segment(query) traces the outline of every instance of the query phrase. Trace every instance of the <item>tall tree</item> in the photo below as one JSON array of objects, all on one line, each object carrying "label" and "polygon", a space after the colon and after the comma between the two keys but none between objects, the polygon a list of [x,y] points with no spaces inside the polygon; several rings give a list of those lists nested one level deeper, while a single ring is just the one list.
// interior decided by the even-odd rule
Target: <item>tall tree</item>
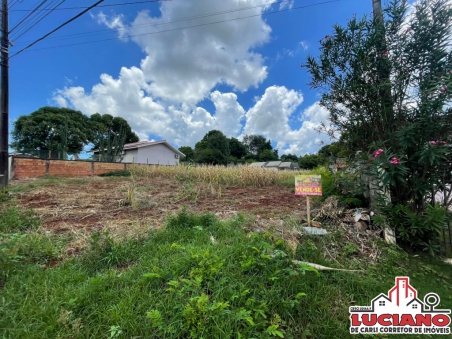
[{"label": "tall tree", "polygon": [[295,155],[288,153],[290,154],[285,154],[281,155],[280,159],[282,160],[280,161],[287,162],[298,162],[298,157]]},{"label": "tall tree", "polygon": [[266,138],[261,135],[245,135],[243,138],[243,143],[247,150],[249,152],[254,155],[258,155],[265,150],[269,150],[272,151],[273,149],[271,145],[271,141],[266,139]]},{"label": "tall tree", "polygon": [[183,146],[178,149],[178,150],[183,153],[186,157],[185,157],[184,161],[189,162],[194,162],[194,156],[195,154],[193,149],[189,146]]},{"label": "tall tree", "polygon": [[239,160],[241,159],[247,154],[247,150],[244,144],[237,139],[233,137],[232,136],[229,140],[230,155],[235,158]]},{"label": "tall tree", "polygon": [[14,123],[14,128],[12,132],[12,137],[13,141],[11,146],[19,152],[31,153],[29,152],[42,153],[52,150],[52,157],[58,157],[58,151],[75,155],[81,152],[92,136],[89,126],[89,118],[81,112],[66,108],[52,107],[45,106],[28,115],[21,115]]},{"label": "tall tree", "polygon": [[[304,65],[311,75],[311,87],[323,90],[320,104],[330,111],[330,133],[341,132],[348,149],[368,154],[374,151],[374,176],[390,187],[391,207],[400,211],[409,208],[399,220],[420,220],[428,212],[427,203],[435,203],[434,194],[439,188],[448,193],[445,200],[451,202],[451,192],[446,185],[452,181],[451,169],[452,163],[451,135],[452,117],[452,51],[450,42],[452,38],[452,11],[449,0],[420,0],[415,3],[413,11],[408,11],[407,0],[391,0],[384,12],[384,24],[379,14],[373,20],[353,18],[346,27],[335,25],[333,35],[327,35],[321,42],[321,53],[318,58],[310,57]],[[426,227],[417,228],[406,222],[397,230],[399,236],[409,239],[409,243],[416,243],[426,247],[438,229],[426,230],[432,222],[419,222]]]},{"label": "tall tree", "polygon": [[109,114],[102,114],[96,113],[90,116],[90,123],[92,131],[92,136],[90,141],[94,144],[93,149],[99,149],[101,141],[105,145],[112,144],[114,140],[118,141],[124,139],[124,143],[129,143],[138,142],[139,138],[132,130],[130,126],[126,120],[120,117],[114,117]]},{"label": "tall tree", "polygon": [[230,154],[229,141],[227,137],[220,131],[216,130],[212,130],[207,133],[200,142],[195,145],[195,161],[199,163],[203,163],[216,165],[220,164],[223,165],[227,165]]}]

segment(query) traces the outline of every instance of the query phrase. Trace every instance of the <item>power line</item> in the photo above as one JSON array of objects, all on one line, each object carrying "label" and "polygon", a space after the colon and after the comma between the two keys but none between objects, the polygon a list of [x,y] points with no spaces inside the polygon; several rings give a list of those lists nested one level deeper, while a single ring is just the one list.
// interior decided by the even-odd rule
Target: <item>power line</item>
[{"label": "power line", "polygon": [[[149,0],[145,1],[139,1],[123,3],[113,4],[109,4],[97,6],[98,7],[107,7],[122,6],[136,4],[142,4],[160,2],[171,1],[173,0]],[[81,9],[85,9],[89,7],[67,7],[65,8],[59,8],[56,10],[68,10]],[[11,12],[22,12],[31,11],[33,10],[27,9],[18,9],[16,10],[11,10]],[[39,11],[46,11],[46,9],[42,9]]]},{"label": "power line", "polygon": [[17,24],[9,31],[9,33],[13,32],[16,28],[20,26],[23,22],[37,11],[47,0],[42,0],[32,11],[32,12],[27,15]]},{"label": "power line", "polygon": [[[133,37],[149,35],[179,30],[183,29],[192,28],[227,22],[248,18],[264,15],[266,15],[295,10],[303,9],[316,6],[335,2],[339,2],[341,0],[331,0],[314,4],[302,6],[286,9],[282,9],[275,11],[258,14],[241,17],[239,18],[229,19],[208,23],[200,24],[178,28],[152,32],[132,35],[129,35],[129,37]],[[108,39],[103,39],[99,40],[68,44],[56,46],[45,47],[43,48],[33,49],[34,51],[64,47],[100,42],[118,40],[121,38],[110,38]],[[17,55],[30,47],[45,37],[43,37],[32,44],[12,55],[9,59]]]},{"label": "power line", "polygon": [[56,31],[73,21],[87,12],[91,9],[95,7],[100,3],[104,1],[105,0],[100,0],[84,10],[77,15],[70,19],[53,30],[29,45],[21,50],[10,57],[8,59],[17,55],[21,53],[27,49],[31,47],[40,41],[44,40],[47,37],[52,34]]},{"label": "power line", "polygon": [[[62,4],[66,1],[64,0],[62,0],[57,4],[49,11],[44,14],[42,11],[42,15],[34,20],[34,23],[30,23],[28,26],[28,28],[23,28],[20,34],[19,32],[13,40],[17,40],[29,31],[34,27],[40,22],[43,20]],[[55,0],[52,4],[56,2],[59,0]],[[49,4],[49,6],[53,6],[51,5]]]},{"label": "power line", "polygon": [[11,9],[15,4],[19,2],[21,3],[24,1],[22,0],[23,1],[16,0],[14,1],[13,2],[13,3],[9,5],[8,9]]},{"label": "power line", "polygon": [[[172,20],[164,21],[156,23],[135,25],[129,28],[118,28],[117,31],[126,30],[133,30],[137,28],[142,27],[159,26],[163,24],[167,24],[184,21],[213,16],[230,13],[262,7],[290,2],[292,2],[295,0],[283,0],[276,2],[272,2],[259,5],[244,7],[233,9],[202,14],[193,16],[186,17],[182,17]],[[51,40],[58,40],[65,39],[68,37],[76,37],[82,35],[96,35],[103,34],[103,32],[111,32],[111,29],[107,28],[107,29],[96,30],[85,32],[63,35],[56,37],[48,39]]]}]

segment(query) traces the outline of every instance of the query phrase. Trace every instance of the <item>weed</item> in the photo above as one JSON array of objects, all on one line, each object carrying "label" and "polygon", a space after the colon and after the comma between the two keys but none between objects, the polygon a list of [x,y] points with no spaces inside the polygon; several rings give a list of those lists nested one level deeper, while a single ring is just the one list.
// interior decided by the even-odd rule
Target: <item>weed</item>
[{"label": "weed", "polygon": [[108,172],[100,174],[98,175],[101,177],[129,177],[131,176],[131,172],[127,170],[122,170],[124,171],[118,171]]},{"label": "weed", "polygon": [[8,233],[23,232],[29,230],[37,229],[39,227],[40,223],[39,219],[37,218],[32,210],[24,210],[18,207],[13,206],[5,209],[0,209],[0,232],[4,233]]}]

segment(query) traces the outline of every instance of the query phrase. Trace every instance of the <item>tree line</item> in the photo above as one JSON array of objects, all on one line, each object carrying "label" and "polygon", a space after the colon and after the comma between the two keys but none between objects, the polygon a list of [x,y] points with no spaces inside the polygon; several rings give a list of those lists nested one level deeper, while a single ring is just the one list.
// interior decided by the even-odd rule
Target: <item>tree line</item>
[{"label": "tree line", "polygon": [[196,143],[194,149],[189,146],[180,147],[179,150],[186,155],[185,162],[192,163],[219,165],[226,165],[230,163],[238,164],[243,163],[275,161],[297,162],[301,169],[311,169],[323,165],[327,166],[336,158],[344,157],[348,156],[344,143],[340,141],[322,147],[317,154],[307,154],[303,156],[298,156],[294,154],[288,154],[278,155],[278,149],[273,149],[271,142],[261,135],[245,135],[241,141],[234,137],[228,138],[219,130],[210,130],[200,141]]},{"label": "tree line", "polygon": [[49,153],[52,158],[64,159],[69,155],[78,156],[87,144],[93,144],[92,149],[100,149],[102,161],[112,161],[122,150],[125,143],[139,142],[139,137],[134,133],[126,120],[120,117],[113,117],[112,115],[95,113],[89,117],[79,111],[67,108],[51,107],[45,106],[28,115],[22,115],[15,121],[12,136],[13,141],[10,146],[20,153],[40,154]]},{"label": "tree line", "polygon": [[[81,112],[74,109],[45,106],[28,115],[22,115],[14,123],[12,134],[13,143],[9,145],[19,153],[25,153],[58,159],[65,159],[71,155],[77,158],[87,144],[93,144],[92,149],[100,149],[100,161],[114,161],[122,151],[125,144],[140,141],[125,119],[106,114],[95,113],[89,117]],[[271,142],[261,135],[245,135],[242,141],[234,137],[228,138],[219,130],[210,130],[194,147],[186,146],[180,147],[179,150],[186,155],[184,162],[206,164],[221,165],[257,162],[278,161],[284,161],[297,162],[301,169],[310,169],[323,165],[328,165],[334,158],[346,156],[345,147],[341,141],[322,147],[317,154],[307,154],[300,157],[294,154],[284,154],[280,156],[277,149],[273,149]]]}]

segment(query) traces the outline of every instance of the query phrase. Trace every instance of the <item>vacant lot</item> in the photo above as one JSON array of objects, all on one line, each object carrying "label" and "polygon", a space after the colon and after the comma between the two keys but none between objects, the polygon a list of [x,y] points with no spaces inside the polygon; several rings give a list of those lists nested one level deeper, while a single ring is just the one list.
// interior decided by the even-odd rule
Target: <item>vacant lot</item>
[{"label": "vacant lot", "polygon": [[150,225],[159,228],[169,212],[176,213],[185,205],[189,211],[197,213],[211,212],[224,219],[239,213],[259,215],[264,219],[286,217],[290,214],[305,215],[305,198],[295,196],[291,187],[287,187],[274,185],[262,188],[229,186],[221,186],[221,192],[217,186],[206,183],[172,180],[163,178],[149,179],[134,179],[134,196],[137,204],[133,207],[128,200],[128,192],[133,183],[131,178],[107,178],[96,177],[75,179],[46,178],[13,182],[11,190],[16,197],[19,205],[26,208],[32,208],[41,219],[44,230],[56,233],[87,231],[114,231],[120,228],[136,227],[141,228]]},{"label": "vacant lot", "polygon": [[[393,287],[395,276],[409,275],[421,298],[429,291],[441,295],[441,308],[452,308],[452,267],[435,259],[409,255],[394,246],[387,246],[375,235],[360,235],[349,228],[325,221],[323,225],[329,232],[324,236],[309,236],[299,231],[305,211],[305,199],[294,195],[288,180],[278,185],[270,183],[263,187],[246,187],[216,180],[203,180],[185,176],[158,175],[154,174],[122,178],[78,178],[66,179],[51,177],[12,183],[9,197],[2,197],[0,233],[10,233],[0,243],[6,251],[0,257],[0,263],[9,270],[0,274],[0,338],[282,338],[350,338],[348,306],[369,304],[371,299]],[[343,269],[358,270],[353,272],[315,270],[297,260]],[[32,208],[38,220],[27,211]]]}]

